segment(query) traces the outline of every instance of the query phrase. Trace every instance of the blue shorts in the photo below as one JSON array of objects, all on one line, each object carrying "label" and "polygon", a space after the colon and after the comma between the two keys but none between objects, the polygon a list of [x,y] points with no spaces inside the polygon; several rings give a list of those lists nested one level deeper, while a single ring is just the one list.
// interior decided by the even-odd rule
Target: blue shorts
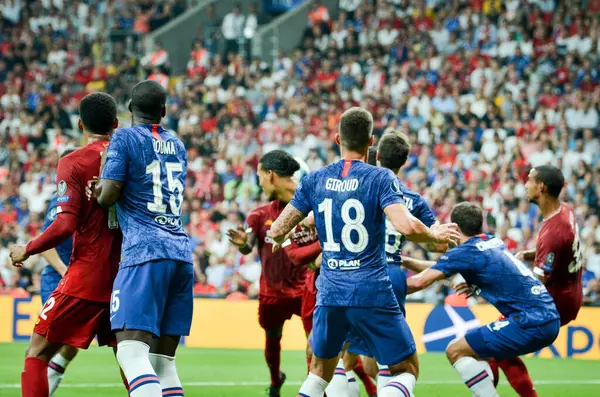
[{"label": "blue shorts", "polygon": [[537,351],[552,344],[558,335],[560,327],[560,320],[557,319],[545,324],[538,326],[526,328],[521,327],[513,318],[508,318],[468,331],[465,336],[466,340],[470,346],[480,357],[485,359],[492,358],[499,360],[512,358]]},{"label": "blue shorts", "polygon": [[44,269],[41,275],[40,282],[40,295],[42,302],[43,306],[52,293],[58,286],[59,283],[62,278],[59,273],[54,270],[49,271]]},{"label": "blue shorts", "polygon": [[401,311],[397,308],[361,307],[337,307],[317,306],[314,313],[313,330],[311,338],[311,345],[314,353],[318,358],[329,359],[336,357],[341,350],[350,332],[361,339],[368,350],[376,358],[379,363],[386,365],[395,365],[405,360],[416,352],[416,346],[411,332]]},{"label": "blue shorts", "polygon": [[[398,265],[388,265],[388,274],[392,283],[393,291],[400,306],[400,309],[403,315],[406,317],[405,306],[407,291],[407,279],[405,271]],[[350,344],[348,351],[352,353],[366,356],[373,357],[373,353],[368,348],[365,342],[355,333],[351,331],[348,336],[347,342]]]},{"label": "blue shorts", "polygon": [[111,302],[111,327],[113,331],[124,330],[140,330],[149,332],[158,337],[162,335],[172,335],[179,336],[188,335],[191,327],[193,308],[193,284],[194,278],[193,265],[189,263],[171,260],[156,260],[144,264],[120,268],[114,283]]}]

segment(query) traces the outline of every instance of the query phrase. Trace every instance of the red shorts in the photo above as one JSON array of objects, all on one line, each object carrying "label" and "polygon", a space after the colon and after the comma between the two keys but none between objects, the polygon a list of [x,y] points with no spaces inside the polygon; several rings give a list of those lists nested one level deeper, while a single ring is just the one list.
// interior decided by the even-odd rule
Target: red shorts
[{"label": "red shorts", "polygon": [[70,296],[54,291],[48,299],[39,315],[34,328],[34,332],[45,337],[48,341],[80,348],[87,349],[94,338],[98,336],[98,345],[116,346],[116,339],[110,328],[110,308],[109,303],[96,302]]},{"label": "red shorts", "polygon": [[[259,296],[259,323],[262,328],[266,330],[278,329],[283,327],[285,321],[290,319],[294,315],[301,316],[302,302],[302,297],[290,298],[269,297]],[[306,330],[306,324],[304,324],[305,332]]]},{"label": "red shorts", "polygon": [[302,302],[301,315],[304,326],[305,331],[309,334],[312,330],[313,324],[313,315],[316,305],[316,290],[311,290],[306,288],[303,295]]}]

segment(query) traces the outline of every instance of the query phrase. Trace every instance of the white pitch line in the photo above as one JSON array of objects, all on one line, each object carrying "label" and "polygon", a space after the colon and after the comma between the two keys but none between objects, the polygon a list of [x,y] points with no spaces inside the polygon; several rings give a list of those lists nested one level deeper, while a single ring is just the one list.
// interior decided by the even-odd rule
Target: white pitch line
[{"label": "white pitch line", "polygon": [[[182,385],[185,387],[234,387],[257,386],[264,386],[268,383],[262,382],[189,382]],[[540,380],[534,381],[534,385],[600,385],[600,379],[596,380]],[[123,388],[123,383],[61,383],[60,388]],[[463,382],[456,380],[451,380],[447,381],[419,381],[417,385],[459,385]],[[0,389],[21,389],[20,384],[0,384]],[[286,381],[285,386],[300,386],[303,382],[295,381]],[[507,382],[503,381],[499,383],[507,386]]]}]

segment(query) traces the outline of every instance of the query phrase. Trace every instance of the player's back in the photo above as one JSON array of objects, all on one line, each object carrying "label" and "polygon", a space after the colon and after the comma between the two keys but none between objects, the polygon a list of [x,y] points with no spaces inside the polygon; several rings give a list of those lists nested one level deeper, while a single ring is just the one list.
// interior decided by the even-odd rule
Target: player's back
[{"label": "player's back", "polygon": [[[404,197],[405,205],[412,215],[420,220],[428,227],[432,226],[436,221],[435,216],[424,198],[419,194],[411,189],[400,181],[399,182],[401,191]],[[402,265],[402,246],[406,241],[406,237],[396,230],[390,221],[386,218],[386,258],[388,265]]]},{"label": "player's back", "polygon": [[390,170],[374,167],[363,162],[342,160],[307,175],[302,182],[302,186],[309,185],[307,191],[315,217],[317,229],[323,252],[323,259],[320,276],[317,280],[318,296],[318,304],[325,306],[337,306],[390,307],[398,304],[392,290],[386,268],[385,247],[385,226],[383,209],[389,204],[402,203],[402,198],[397,178]]},{"label": "player's back", "polygon": [[510,253],[502,241],[492,235],[484,234],[470,238],[467,242],[445,254],[438,262],[447,261],[464,263],[464,269],[459,271],[469,285],[473,286],[479,290],[481,296],[494,306],[506,317],[512,317],[522,326],[526,327],[542,324],[553,320],[559,317],[552,298],[544,286],[527,266]]},{"label": "player's back", "polygon": [[534,263],[536,273],[540,271],[547,277],[546,287],[553,297],[561,317],[561,321],[563,325],[575,319],[583,301],[583,291],[582,282],[583,262],[578,229],[574,214],[567,204],[562,204],[558,213],[545,220],[540,229],[536,246],[536,257]]},{"label": "player's back", "polygon": [[123,167],[126,175],[114,175],[114,171],[105,169],[103,176],[109,179],[118,178],[125,182],[121,196],[117,203],[119,223],[123,231],[123,245],[121,266],[132,266],[160,259],[169,259],[191,263],[191,246],[181,221],[181,210],[187,173],[187,154],[182,142],[157,124],[147,124],[118,130],[112,138],[110,150],[107,154],[111,160],[120,159],[126,163]]},{"label": "player's back", "polygon": [[73,235],[73,246],[70,264],[69,268],[58,288],[63,294],[94,301],[109,302],[113,282],[117,272],[121,248],[121,230],[108,228],[108,211],[100,206],[95,200],[86,200],[85,195],[85,190],[87,183],[97,176],[100,170],[102,152],[107,149],[108,141],[96,141],[62,158],[59,163],[57,176],[58,184],[57,213],[70,212],[78,216],[77,227]]}]

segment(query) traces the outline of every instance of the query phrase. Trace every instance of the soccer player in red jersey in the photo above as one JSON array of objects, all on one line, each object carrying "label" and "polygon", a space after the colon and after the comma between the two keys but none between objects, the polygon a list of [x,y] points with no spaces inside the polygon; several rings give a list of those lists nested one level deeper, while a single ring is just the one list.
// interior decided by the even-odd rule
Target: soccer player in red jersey
[{"label": "soccer player in red jersey", "polygon": [[60,348],[65,345],[86,349],[97,335],[99,345],[115,345],[115,340],[110,328],[109,307],[113,281],[116,275],[120,258],[122,236],[119,228],[109,229],[109,213],[94,201],[88,201],[85,195],[86,184],[100,173],[102,154],[106,149],[110,137],[118,124],[116,101],[105,93],[93,93],[81,99],[79,127],[88,138],[88,144],[60,160],[57,171],[58,191],[57,217],[46,231],[26,245],[15,245],[11,247],[11,258],[14,265],[19,266],[31,256],[51,249],[72,235],[74,244],[70,266],[57,288],[47,301],[39,315],[26,354],[24,371],[21,378],[22,397],[47,397],[49,393],[47,370],[49,361]]},{"label": "soccer player in red jersey", "polygon": [[[307,267],[294,265],[283,249],[272,253],[273,242],[270,236],[270,227],[294,195],[296,184],[292,177],[300,168],[298,162],[289,154],[280,150],[275,150],[263,155],[258,166],[259,183],[271,203],[253,210],[247,217],[247,228],[232,229],[228,231],[229,240],[237,246],[242,254],[249,254],[257,244],[262,267],[260,279],[259,306],[259,322],[266,334],[265,357],[270,372],[271,384],[268,394],[272,397],[280,397],[280,390],[286,378],[284,373],[280,371],[280,357],[283,323],[294,315],[302,316],[302,299],[304,292],[307,273]],[[305,332],[310,333],[308,323],[304,322]]]},{"label": "soccer player in red jersey", "polygon": [[[546,286],[549,292],[553,297],[563,326],[567,324],[576,318],[583,301],[582,284],[582,268],[583,262],[578,230],[573,211],[559,199],[565,180],[561,170],[553,166],[546,165],[534,168],[530,171],[526,185],[528,200],[537,204],[541,210],[544,220],[539,231],[535,250],[520,252],[516,257],[522,260],[533,261],[533,271]],[[502,369],[512,387],[522,397],[538,397],[524,362],[519,357],[490,363],[493,371],[497,375],[498,367]],[[498,376],[494,376],[497,382]]]}]

